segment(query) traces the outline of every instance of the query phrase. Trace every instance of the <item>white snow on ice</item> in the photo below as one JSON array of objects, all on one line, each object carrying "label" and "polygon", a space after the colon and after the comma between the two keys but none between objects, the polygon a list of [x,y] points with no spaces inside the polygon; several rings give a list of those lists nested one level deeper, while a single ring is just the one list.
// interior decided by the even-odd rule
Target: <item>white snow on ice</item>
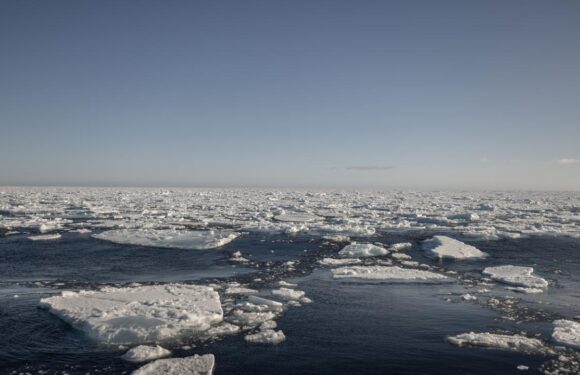
[{"label": "white snow on ice", "polygon": [[367,281],[379,281],[422,282],[444,281],[450,279],[442,274],[422,270],[401,268],[397,266],[351,266],[332,269],[331,271],[335,279],[359,279]]},{"label": "white snow on ice", "polygon": [[388,250],[382,247],[376,245],[370,244],[353,243],[346,246],[341,250],[339,251],[338,255],[342,257],[349,258],[367,257],[382,256],[388,254]]},{"label": "white snow on ice", "polygon": [[488,276],[494,280],[507,284],[527,288],[546,288],[548,285],[548,281],[540,277],[533,275],[534,267],[527,267],[508,265],[501,265],[503,266],[488,267],[483,270],[483,274]]},{"label": "white snow on ice", "polygon": [[114,344],[131,344],[156,342],[178,336],[185,332],[201,332],[222,321],[223,313],[218,293],[211,288],[203,286],[170,284],[159,286],[144,286],[124,288],[107,287],[97,291],[63,292],[61,296],[50,297],[41,300],[40,305],[78,329],[83,331],[90,337],[105,343]]},{"label": "white snow on ice", "polygon": [[476,259],[486,258],[487,254],[472,246],[446,236],[434,236],[434,237],[421,243],[423,249],[429,257],[440,259],[453,259],[457,260]]},{"label": "white snow on ice", "polygon": [[557,342],[563,345],[569,346],[580,350],[580,323],[574,321],[562,319],[553,322],[554,326],[554,330],[552,334],[552,338]]},{"label": "white snow on ice", "polygon": [[180,358],[160,359],[146,365],[134,371],[131,375],[212,375],[215,363],[215,357],[211,354],[207,354],[202,356],[196,355],[190,357]]},{"label": "white snow on ice", "polygon": [[196,231],[159,230],[149,229],[120,229],[118,230],[113,230],[93,235],[94,238],[105,240],[120,244],[137,245],[141,246],[154,247],[201,250],[217,248],[225,245],[237,238],[240,234],[229,231],[210,230]]}]

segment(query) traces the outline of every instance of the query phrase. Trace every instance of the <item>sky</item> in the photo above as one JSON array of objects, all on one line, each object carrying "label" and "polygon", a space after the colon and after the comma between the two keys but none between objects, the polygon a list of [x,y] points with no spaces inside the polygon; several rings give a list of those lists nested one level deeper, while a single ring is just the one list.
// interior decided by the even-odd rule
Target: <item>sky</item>
[{"label": "sky", "polygon": [[580,1],[496,0],[475,1],[457,0],[343,1],[339,0],[243,1],[4,0],[0,2],[0,185],[263,187],[419,189],[580,190]]}]

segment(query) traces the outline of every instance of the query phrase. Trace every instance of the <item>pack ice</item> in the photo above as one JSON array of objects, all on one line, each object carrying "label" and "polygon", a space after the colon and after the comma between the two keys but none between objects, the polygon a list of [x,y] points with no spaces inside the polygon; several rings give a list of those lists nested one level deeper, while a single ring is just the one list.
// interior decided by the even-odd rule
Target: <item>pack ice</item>
[{"label": "pack ice", "polygon": [[488,267],[483,270],[483,274],[489,276],[494,280],[511,285],[527,288],[546,288],[548,285],[548,281],[540,277],[533,275],[534,267],[527,267],[508,265],[504,265],[502,266]]},{"label": "pack ice", "polygon": [[141,246],[198,250],[211,249],[223,246],[237,238],[239,234],[231,231],[213,230],[204,230],[190,231],[166,229],[161,230],[157,229],[120,229],[116,230],[112,230],[93,235],[94,238],[105,240],[120,244],[137,245]]},{"label": "pack ice", "polygon": [[132,375],[212,375],[215,363],[215,358],[213,354],[207,354],[202,356],[196,355],[189,357],[181,358],[161,359],[157,360],[142,367],[133,372]]},{"label": "pack ice", "polygon": [[428,282],[448,280],[446,276],[429,271],[413,269],[407,269],[396,266],[351,266],[349,267],[343,267],[332,269],[331,271],[335,279],[358,279],[368,281],[423,282]]},{"label": "pack ice", "polygon": [[438,235],[422,243],[422,247],[427,256],[438,259],[453,259],[457,260],[474,259],[480,259],[485,258],[487,254],[472,246],[446,236],[442,236]]},{"label": "pack ice", "polygon": [[185,334],[193,334],[207,330],[210,326],[223,320],[223,313],[218,293],[211,288],[203,286],[169,284],[171,285],[145,286],[126,288],[116,288],[108,287],[98,291],[64,292],[59,296],[42,299],[40,305],[76,328],[83,331],[91,338],[110,344],[134,344],[160,341]]}]

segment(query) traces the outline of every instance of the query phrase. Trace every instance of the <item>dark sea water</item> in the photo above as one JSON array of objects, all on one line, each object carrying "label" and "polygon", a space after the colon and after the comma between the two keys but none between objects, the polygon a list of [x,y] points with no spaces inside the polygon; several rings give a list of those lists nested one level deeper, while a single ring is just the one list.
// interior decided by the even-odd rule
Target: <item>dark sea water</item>
[{"label": "dark sea water", "polygon": [[[248,345],[240,334],[213,341],[196,343],[191,349],[183,349],[180,343],[164,345],[178,356],[212,353],[216,356],[215,374],[518,374],[517,365],[529,366],[527,373],[537,373],[550,357],[489,349],[451,346],[446,340],[446,336],[469,332],[525,332],[529,335],[537,335],[549,343],[553,319],[580,316],[580,240],[561,237],[469,242],[491,255],[488,259],[475,262],[437,262],[424,257],[418,246],[407,252],[417,261],[457,271],[463,281],[444,284],[373,284],[340,282],[331,279],[329,270],[316,266],[317,259],[338,252],[340,245],[323,243],[320,238],[248,234],[219,249],[206,251],[163,249],[119,245],[94,239],[87,234],[65,233],[60,240],[34,242],[19,236],[0,238],[0,374],[24,373],[113,374],[128,373],[139,366],[119,360],[125,349],[97,344],[46,311],[36,308],[40,299],[66,290],[91,289],[106,285],[125,285],[131,282],[213,282],[223,280],[246,282],[258,277],[272,283],[281,279],[298,283],[314,303],[287,310],[277,321],[288,339],[277,346]],[[538,295],[523,295],[510,292],[498,284],[474,303],[461,300],[462,294],[483,288],[476,285],[483,267],[503,264],[534,266],[537,274],[550,280],[552,284],[546,293]],[[371,240],[389,243],[409,240],[417,244],[432,233],[416,233],[412,235],[385,235]],[[519,299],[515,307],[490,307],[486,302],[490,295],[502,298],[507,296]],[[251,255],[252,263],[247,266],[235,265],[227,260],[236,249]],[[282,265],[287,260],[301,260],[295,271],[288,271]]]}]

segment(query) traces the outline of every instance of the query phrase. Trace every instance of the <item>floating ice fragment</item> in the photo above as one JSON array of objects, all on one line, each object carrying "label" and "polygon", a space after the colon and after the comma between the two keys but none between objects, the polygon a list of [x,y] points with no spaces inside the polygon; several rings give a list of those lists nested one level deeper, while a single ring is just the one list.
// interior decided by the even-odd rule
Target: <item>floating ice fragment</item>
[{"label": "floating ice fragment", "polygon": [[213,372],[215,361],[213,354],[201,355],[203,356],[195,355],[191,357],[164,359],[160,359],[146,365],[133,372],[132,375],[211,375]]},{"label": "floating ice fragment", "polygon": [[70,324],[74,327],[83,331],[93,338],[105,343],[116,344],[129,344],[155,342],[181,335],[185,331],[190,332],[201,332],[209,329],[211,325],[222,321],[223,314],[218,293],[208,287],[202,286],[171,284],[169,285],[145,286],[126,288],[105,288],[99,291],[63,292],[61,296],[56,296],[40,300],[40,305]]},{"label": "floating ice fragment", "polygon": [[362,262],[363,261],[357,258],[346,258],[342,259],[328,258],[324,258],[320,260],[319,259],[318,263],[325,266],[342,266],[346,265],[357,264]]},{"label": "floating ice fragment", "polygon": [[285,338],[284,332],[280,330],[276,331],[272,329],[268,329],[254,334],[250,334],[245,336],[245,341],[249,343],[260,344],[278,344],[284,341],[286,337]]},{"label": "floating ice fragment", "polygon": [[480,259],[485,258],[487,254],[472,246],[449,237],[438,235],[422,243],[422,247],[428,257],[429,256],[433,258],[442,259],[446,258],[458,260],[473,259]]},{"label": "floating ice fragment", "polygon": [[398,251],[406,249],[413,247],[413,244],[410,242],[404,242],[400,243],[396,243],[389,246],[389,250],[392,251]]},{"label": "floating ice fragment", "polygon": [[511,285],[527,288],[546,288],[548,284],[547,280],[537,276],[532,275],[534,270],[533,267],[527,267],[508,265],[504,265],[505,266],[488,267],[483,270],[483,274],[489,276],[494,280]]},{"label": "floating ice fragment", "polygon": [[121,358],[126,361],[136,363],[148,362],[154,360],[166,357],[172,354],[170,351],[158,345],[154,346],[141,345],[128,350]]},{"label": "floating ice fragment", "polygon": [[304,212],[286,212],[281,214],[274,217],[275,220],[285,222],[309,222],[321,220],[322,218],[316,215]]},{"label": "floating ice fragment", "polygon": [[549,351],[540,340],[519,335],[510,335],[487,333],[477,333],[472,332],[448,337],[448,341],[452,344],[459,346],[474,346],[516,351],[523,352],[540,354],[549,352]]},{"label": "floating ice fragment", "polygon": [[61,238],[61,234],[57,233],[55,234],[47,234],[41,235],[29,236],[28,239],[35,241],[55,240],[57,240]]},{"label": "floating ice fragment", "polygon": [[382,247],[371,244],[363,244],[353,243],[346,246],[341,250],[339,251],[338,255],[346,258],[367,257],[382,256],[388,254],[388,250]]},{"label": "floating ice fragment", "polygon": [[334,278],[337,279],[359,279],[367,281],[384,281],[407,282],[422,282],[445,281],[449,280],[449,278],[441,274],[422,270],[410,269],[406,269],[395,266],[352,266],[350,267],[344,267],[333,269],[331,270]]},{"label": "floating ice fragment", "polygon": [[554,330],[552,336],[555,341],[563,345],[569,346],[580,350],[580,323],[569,320],[560,319],[553,322],[554,326]]},{"label": "floating ice fragment", "polygon": [[239,233],[233,232],[226,230],[189,231],[167,230],[145,229],[119,229],[117,230],[112,230],[93,235],[94,238],[105,240],[120,244],[137,245],[141,246],[198,250],[211,249],[223,246],[232,241],[239,236]]}]

